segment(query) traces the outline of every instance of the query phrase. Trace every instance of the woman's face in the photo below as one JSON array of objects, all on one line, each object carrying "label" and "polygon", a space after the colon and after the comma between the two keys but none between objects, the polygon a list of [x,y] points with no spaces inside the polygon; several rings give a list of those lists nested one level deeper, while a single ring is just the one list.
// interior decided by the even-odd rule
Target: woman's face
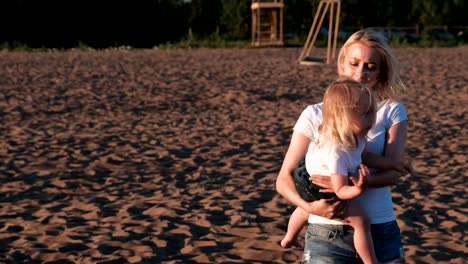
[{"label": "woman's face", "polygon": [[342,74],[348,77],[365,85],[371,89],[373,89],[375,85],[378,81],[380,70],[380,65],[381,63],[378,55],[375,49],[366,46],[358,42],[353,44],[352,44],[347,48],[343,64],[343,70]]},{"label": "woman's face", "polygon": [[368,94],[364,93],[357,93],[356,91],[355,96],[359,96],[356,108],[352,110],[354,110],[352,116],[352,131],[354,135],[365,136],[372,127],[374,120],[375,110],[370,108],[370,98]]}]

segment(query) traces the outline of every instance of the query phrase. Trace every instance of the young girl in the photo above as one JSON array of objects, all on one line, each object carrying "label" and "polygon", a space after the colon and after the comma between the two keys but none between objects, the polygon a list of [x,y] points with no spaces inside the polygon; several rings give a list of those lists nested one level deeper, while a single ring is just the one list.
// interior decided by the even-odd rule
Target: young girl
[{"label": "young girl", "polygon": [[[310,143],[306,156],[306,170],[311,175],[325,175],[330,176],[333,190],[338,198],[344,200],[350,200],[347,206],[346,212],[343,212],[344,219],[354,228],[354,242],[356,250],[365,263],[377,263],[372,241],[369,222],[360,207],[351,200],[363,194],[370,171],[361,163],[363,158],[368,166],[384,169],[394,169],[402,172],[406,170],[401,163],[396,163],[377,155],[372,155],[365,151],[365,136],[375,122],[376,114],[376,101],[370,90],[360,83],[347,78],[342,78],[328,86],[325,93],[323,103],[323,118],[319,137]],[[320,223],[322,217],[310,214],[298,207],[291,216],[287,233],[281,243],[282,247],[299,246],[296,237],[309,218],[313,218],[313,222]],[[307,179],[301,179],[295,175],[296,189],[304,200],[316,200],[323,197],[319,192],[319,188],[309,183]],[[329,224],[331,220],[324,218],[323,224]],[[336,225],[343,225],[342,221],[336,220]],[[327,198],[331,201],[334,198]]]}]

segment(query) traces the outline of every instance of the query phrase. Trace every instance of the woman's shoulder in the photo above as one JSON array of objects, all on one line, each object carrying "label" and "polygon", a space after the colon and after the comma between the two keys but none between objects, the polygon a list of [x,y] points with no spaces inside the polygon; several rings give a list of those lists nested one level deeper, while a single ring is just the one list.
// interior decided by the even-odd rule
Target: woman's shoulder
[{"label": "woman's shoulder", "polygon": [[381,102],[378,107],[377,116],[377,122],[378,124],[380,119],[385,125],[386,127],[390,127],[397,123],[408,120],[407,112],[405,107],[400,101],[392,99],[388,99]]},{"label": "woman's shoulder", "polygon": [[405,109],[405,107],[401,101],[394,99],[387,99],[382,101],[381,101],[378,106],[379,110],[382,109]]},{"label": "woman's shoulder", "polygon": [[322,103],[317,103],[319,104],[310,105],[305,108],[296,123],[294,129],[302,133],[311,139],[315,138],[318,134],[318,128],[322,121]]},{"label": "woman's shoulder", "polygon": [[316,104],[310,105],[309,105],[305,108],[304,112],[306,112],[310,114],[317,114],[321,115],[322,114],[322,110],[323,102],[321,102]]}]

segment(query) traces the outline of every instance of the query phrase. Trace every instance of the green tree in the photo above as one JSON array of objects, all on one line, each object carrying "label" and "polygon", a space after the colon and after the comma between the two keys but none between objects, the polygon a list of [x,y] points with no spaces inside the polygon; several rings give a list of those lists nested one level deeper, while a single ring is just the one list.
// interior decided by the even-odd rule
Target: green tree
[{"label": "green tree", "polygon": [[284,13],[284,31],[286,35],[293,35],[301,37],[305,37],[308,33],[312,24],[319,1],[290,0],[285,2]]},{"label": "green tree", "polygon": [[218,29],[219,20],[221,8],[221,4],[220,0],[191,0],[191,11],[189,21],[189,27],[194,31],[192,32],[200,36],[207,36],[217,31]]},{"label": "green tree", "polygon": [[246,39],[250,38],[251,12],[250,6],[251,4],[251,0],[223,0],[222,3],[220,21],[219,25],[220,27],[220,33],[224,36],[229,39]]}]

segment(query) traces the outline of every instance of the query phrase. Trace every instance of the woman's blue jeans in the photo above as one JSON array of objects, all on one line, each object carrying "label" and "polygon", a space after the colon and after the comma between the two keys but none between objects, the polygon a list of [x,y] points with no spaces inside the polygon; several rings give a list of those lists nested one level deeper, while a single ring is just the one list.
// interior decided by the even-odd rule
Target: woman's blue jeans
[{"label": "woman's blue jeans", "polygon": [[[331,263],[335,264],[356,263],[362,263],[354,248],[353,238],[354,234],[352,227],[344,225],[309,224],[306,234],[306,239],[302,263],[313,264],[325,264]],[[388,223],[376,224],[371,224],[371,231],[376,252],[375,252],[379,262],[386,262],[399,259],[403,259],[404,253],[400,235],[400,230],[396,221],[386,222]]]},{"label": "woman's blue jeans", "polygon": [[307,264],[338,264],[361,263],[359,258],[354,248],[353,239],[354,230],[348,225],[333,225],[309,224],[306,234],[306,238],[302,263]]}]

